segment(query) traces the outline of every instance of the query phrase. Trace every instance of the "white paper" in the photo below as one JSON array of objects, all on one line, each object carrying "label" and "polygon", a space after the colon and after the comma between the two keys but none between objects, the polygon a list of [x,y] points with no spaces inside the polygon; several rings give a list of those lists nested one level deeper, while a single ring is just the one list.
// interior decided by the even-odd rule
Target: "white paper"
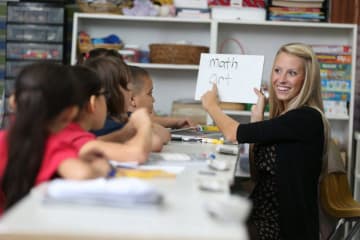
[{"label": "white paper", "polygon": [[110,179],[98,178],[100,179],[83,180],[79,181],[75,180],[58,179],[51,181],[48,185],[44,200],[46,202],[61,202],[85,204],[93,204],[122,207],[137,205],[160,204],[162,201],[162,196],[153,185],[143,180],[132,178],[116,178]]},{"label": "white paper", "polygon": [[257,97],[253,89],[256,88],[260,89],[262,79],[264,60],[264,56],[256,55],[246,55],[224,54],[203,54],[201,56],[196,88],[195,97],[196,100],[200,100],[202,95],[207,91],[211,90],[213,82],[217,84],[219,96],[219,100],[223,102],[250,103],[256,103]]}]

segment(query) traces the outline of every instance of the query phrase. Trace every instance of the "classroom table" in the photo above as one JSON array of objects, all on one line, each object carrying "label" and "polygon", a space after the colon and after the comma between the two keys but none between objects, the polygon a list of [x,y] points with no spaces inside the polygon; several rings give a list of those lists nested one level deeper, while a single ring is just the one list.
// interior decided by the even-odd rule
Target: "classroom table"
[{"label": "classroom table", "polygon": [[[193,239],[199,240],[203,239],[218,240],[238,240],[247,239],[247,234],[244,222],[225,221],[211,216],[206,210],[205,205],[213,200],[229,197],[229,191],[217,192],[208,192],[199,190],[198,179],[202,177],[199,171],[210,171],[205,162],[186,164],[184,171],[179,174],[174,178],[158,179],[159,178],[148,180],[153,184],[164,194],[164,203],[160,206],[156,206],[133,208],[110,207],[89,205],[61,204],[44,204],[43,199],[46,183],[33,189],[31,193],[6,213],[0,221],[0,239],[14,240],[21,239],[34,239],[39,240],[50,239],[65,240],[119,239],[123,240],[130,239],[153,239],[182,240]],[[171,142],[164,148],[163,152],[208,153],[215,151],[215,144]],[[222,172],[217,171],[215,177],[230,184],[233,178],[233,169],[235,165],[236,156],[216,154],[216,158],[230,162],[231,170]],[[249,210],[249,205],[244,203],[244,209]],[[239,199],[247,203],[247,199]]]}]

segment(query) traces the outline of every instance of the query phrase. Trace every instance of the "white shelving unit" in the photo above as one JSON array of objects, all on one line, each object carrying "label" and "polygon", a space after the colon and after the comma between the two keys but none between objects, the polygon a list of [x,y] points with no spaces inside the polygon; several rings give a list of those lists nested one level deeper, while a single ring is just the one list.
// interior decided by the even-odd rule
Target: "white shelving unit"
[{"label": "white shelving unit", "polygon": [[[117,15],[75,13],[73,24],[72,54],[71,59],[72,63],[76,63],[77,35],[78,31],[85,31],[93,37],[104,37],[110,34],[116,34],[127,44],[136,44],[143,50],[147,50],[150,43],[169,43],[184,42],[200,45],[209,46],[211,53],[241,53],[240,47],[233,42],[226,40],[233,38],[240,42],[244,49],[245,54],[265,55],[263,78],[264,83],[268,81],[273,60],[277,50],[281,45],[291,42],[303,42],[309,44],[348,45],[352,46],[353,52],[352,82],[351,99],[349,106],[349,116],[329,116],[333,135],[339,139],[343,147],[348,153],[348,159],[352,159],[354,98],[357,28],[356,24],[342,24],[290,22],[272,22],[264,21],[260,22],[248,21],[210,20],[152,17],[132,17]],[[162,113],[170,113],[172,101],[183,98],[194,99],[198,66],[194,65],[150,64],[133,63],[131,64],[147,68],[154,81],[155,109]],[[249,120],[249,112],[243,111],[228,111],[227,113],[235,117],[239,117],[245,121]],[[348,163],[349,172],[352,172],[352,162]],[[227,42],[221,50],[220,47],[225,40]]]}]

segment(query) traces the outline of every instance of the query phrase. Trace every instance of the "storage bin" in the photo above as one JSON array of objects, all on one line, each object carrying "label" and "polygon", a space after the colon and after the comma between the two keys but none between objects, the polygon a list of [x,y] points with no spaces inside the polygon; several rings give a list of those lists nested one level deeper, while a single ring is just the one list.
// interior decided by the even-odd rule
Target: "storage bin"
[{"label": "storage bin", "polygon": [[8,11],[8,22],[29,23],[57,23],[62,24],[64,20],[64,12],[63,8],[59,8],[39,6],[33,4],[30,6],[9,6]]},{"label": "storage bin", "polygon": [[91,13],[107,13],[118,14],[122,14],[122,7],[124,7],[120,4],[118,4],[114,1],[102,0],[103,1],[85,0],[76,0],[76,2],[82,12]]},{"label": "storage bin", "polygon": [[150,52],[150,62],[153,63],[176,64],[199,64],[200,58],[201,53],[209,53],[209,48],[205,46],[186,45],[180,44],[149,44]]},{"label": "storage bin", "polygon": [[31,61],[24,61],[26,62],[20,61],[7,61],[6,64],[6,77],[11,78],[15,78],[24,66],[34,63]]},{"label": "storage bin", "polygon": [[62,42],[63,40],[63,28],[60,26],[50,26],[28,25],[19,25],[9,24],[7,27],[7,40],[31,41]]},{"label": "storage bin", "polygon": [[7,58],[12,59],[29,59],[58,60],[62,60],[63,46],[59,44],[49,45],[51,44],[44,44],[12,43],[8,43],[6,47]]}]

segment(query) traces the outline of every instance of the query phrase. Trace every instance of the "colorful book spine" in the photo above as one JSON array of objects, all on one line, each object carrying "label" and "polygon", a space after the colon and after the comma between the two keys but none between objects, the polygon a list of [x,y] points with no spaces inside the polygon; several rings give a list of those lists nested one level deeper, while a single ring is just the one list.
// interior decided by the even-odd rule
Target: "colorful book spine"
[{"label": "colorful book spine", "polygon": [[346,79],[351,79],[351,71],[347,70],[328,69],[320,69],[320,75],[322,79],[333,79],[337,80]]},{"label": "colorful book spine", "polygon": [[343,101],[350,101],[350,93],[342,92],[328,92],[322,91],[322,99],[325,100]]},{"label": "colorful book spine", "polygon": [[352,60],[352,56],[348,54],[328,54],[320,53],[322,54],[317,54],[318,61],[322,63],[328,63],[351,64]]},{"label": "colorful book spine", "polygon": [[315,45],[312,45],[312,48],[315,53],[319,53],[334,54],[350,54],[352,53],[352,49],[351,46],[347,45],[324,45],[319,44]]},{"label": "colorful book spine", "polygon": [[350,93],[351,89],[351,81],[349,80],[334,80],[322,79],[321,82],[322,87],[322,91],[333,92],[339,92]]},{"label": "colorful book spine", "polygon": [[287,13],[292,12],[303,12],[310,13],[308,12],[317,13],[321,12],[320,8],[309,8],[291,7],[269,7],[269,10],[272,12],[283,12]]},{"label": "colorful book spine", "polygon": [[351,69],[351,64],[344,64],[340,63],[342,64],[334,63],[327,63],[322,62],[318,63],[320,64],[320,69],[325,69],[340,70],[349,71],[350,73]]}]

